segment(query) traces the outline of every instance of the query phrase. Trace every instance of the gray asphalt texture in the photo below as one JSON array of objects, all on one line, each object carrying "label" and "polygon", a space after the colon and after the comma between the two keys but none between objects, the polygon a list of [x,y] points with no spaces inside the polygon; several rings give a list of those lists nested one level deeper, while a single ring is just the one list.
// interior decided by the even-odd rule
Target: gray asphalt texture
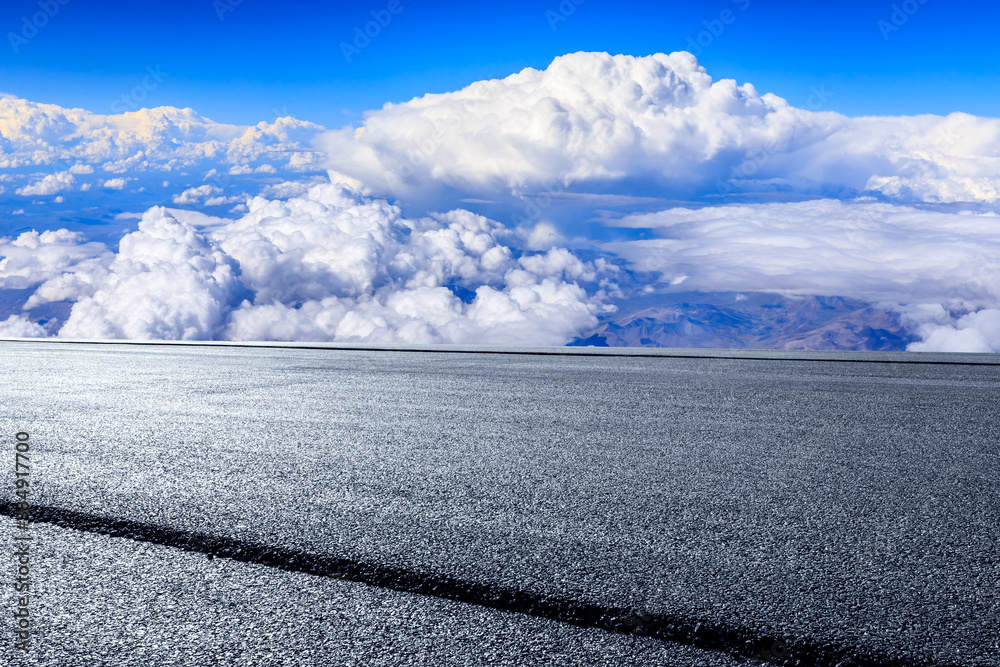
[{"label": "gray asphalt texture", "polygon": [[[6,431],[29,430],[34,445],[37,503],[481,582],[590,602],[684,616],[746,628],[790,642],[811,641],[915,663],[1000,665],[1000,484],[1000,368],[993,366],[733,359],[525,356],[399,352],[104,346],[4,343],[0,366],[9,380],[0,390]],[[439,609],[425,596],[409,610],[433,626]],[[622,636],[573,628],[598,642],[614,646]],[[295,573],[320,587],[359,586]],[[232,564],[249,578],[273,576],[252,565]],[[530,632],[512,620],[509,647]],[[385,591],[392,603],[407,607],[397,591]],[[138,542],[102,537],[135,548]]]},{"label": "gray asphalt texture", "polygon": [[[390,666],[403,665],[672,665],[695,664],[710,667],[734,667],[745,663],[722,654],[643,637],[596,632],[526,615],[236,562],[149,544],[38,524],[34,530],[36,554],[32,577],[37,583],[35,640],[27,656],[5,647],[5,665],[31,665],[40,667],[264,665]],[[3,586],[4,610],[14,605],[11,587]],[[0,524],[13,531],[13,520],[3,517]]]}]

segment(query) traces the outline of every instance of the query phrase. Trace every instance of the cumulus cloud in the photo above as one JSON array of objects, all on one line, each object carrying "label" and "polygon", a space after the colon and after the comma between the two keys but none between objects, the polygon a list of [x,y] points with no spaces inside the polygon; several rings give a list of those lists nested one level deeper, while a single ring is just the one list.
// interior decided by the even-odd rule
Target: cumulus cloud
[{"label": "cumulus cloud", "polygon": [[738,86],[732,81],[713,82],[690,53],[678,53],[640,58],[581,52],[558,58],[545,70],[528,69],[502,80],[478,82],[456,93],[425,96],[400,105],[390,104],[368,116],[362,128],[326,133],[324,140],[332,169],[382,191],[404,194],[420,189],[448,187],[471,193],[501,191],[519,192],[557,182],[566,185],[590,181],[652,180],[672,189],[704,176],[705,165],[721,170],[721,158],[749,143],[759,145],[801,123],[803,113],[773,95],[760,96],[751,85]]},{"label": "cumulus cloud", "polygon": [[527,230],[521,230],[525,238],[527,248],[535,250],[549,249],[558,244],[567,241],[552,223],[542,222]]},{"label": "cumulus cloud", "polygon": [[113,179],[109,179],[103,182],[101,186],[108,189],[112,189],[119,190],[124,189],[127,185],[130,179],[124,178],[115,178]]},{"label": "cumulus cloud", "polygon": [[73,189],[76,183],[73,174],[67,171],[48,175],[41,179],[29,185],[23,187],[16,190],[16,194],[23,196],[39,196],[50,195],[67,190]]},{"label": "cumulus cloud", "polygon": [[635,194],[636,190],[688,196],[748,191],[879,193],[890,198],[935,201],[997,202],[1000,198],[1000,120],[958,114],[901,118],[849,118],[832,112],[797,109],[773,94],[759,94],[752,85],[712,79],[689,53],[637,57],[599,53],[577,53],[556,58],[546,70],[527,69],[501,80],[477,82],[455,93],[425,95],[403,104],[390,104],[368,115],[362,127],[328,132],[322,140],[331,170],[377,192],[416,201],[451,191],[474,197],[572,189],[582,192]]},{"label": "cumulus cloud", "polygon": [[564,344],[595,323],[603,305],[600,289],[588,291],[584,285],[598,281],[607,265],[582,261],[564,248],[552,248],[544,253],[524,253],[505,243],[520,237],[499,223],[461,209],[411,220],[386,201],[365,197],[346,186],[328,183],[286,200],[251,199],[248,214],[234,221],[156,207],[144,214],[136,232],[124,236],[112,261],[102,260],[103,273],[80,291],[60,335],[78,338],[312,340],[427,343]]},{"label": "cumulus cloud", "polygon": [[[525,271],[503,240],[512,234],[498,223],[462,210],[414,220],[405,219],[399,209],[383,201],[364,198],[344,187],[331,184],[311,187],[306,195],[282,202],[257,198],[250,203],[250,213],[227,230],[221,246],[240,261],[245,283],[257,294],[254,304],[245,303],[233,315],[229,337],[267,339],[286,336],[293,321],[307,339],[372,341],[563,344],[595,319],[599,307],[579,285],[562,280],[562,265],[547,274],[541,264],[535,274]],[[468,303],[458,296],[454,287],[461,287],[471,298]]]},{"label": "cumulus cloud", "polygon": [[196,187],[189,188],[178,195],[173,196],[173,203],[178,204],[191,204],[196,203],[206,197],[221,194],[222,190],[217,187],[206,184]]},{"label": "cumulus cloud", "polygon": [[[0,289],[24,289],[39,286],[34,303],[62,300],[67,295],[81,294],[80,285],[90,282],[110,263],[112,255],[102,243],[85,242],[81,233],[63,230],[39,232],[35,231],[25,232],[13,239],[0,236]],[[59,286],[71,284],[77,285],[69,292]]]},{"label": "cumulus cloud", "polygon": [[173,203],[184,205],[197,204],[202,203],[207,206],[214,206],[233,203],[243,201],[245,197],[236,195],[230,196],[224,196],[222,188],[206,184],[200,186],[189,188],[178,195],[173,196]]},{"label": "cumulus cloud", "polygon": [[0,338],[30,338],[45,337],[48,335],[45,329],[39,324],[28,319],[21,315],[11,315],[5,320],[0,322]]},{"label": "cumulus cloud", "polygon": [[936,304],[928,304],[921,307],[910,309],[906,312],[906,318],[911,326],[915,328],[922,339],[907,348],[912,351],[988,353],[1000,351],[1000,308],[993,308],[957,315]]},{"label": "cumulus cloud", "polygon": [[289,118],[281,118],[272,123],[263,122],[249,127],[217,123],[200,116],[192,110],[162,107],[112,115],[95,114],[82,109],[67,109],[56,105],[35,103],[8,95],[0,95],[0,136],[3,140],[3,149],[0,153],[0,168],[14,168],[38,164],[73,163],[72,174],[92,174],[96,164],[105,172],[120,173],[155,170],[171,171],[195,166],[206,160],[229,164],[250,164],[285,154],[292,160],[298,151],[308,152],[299,160],[304,164],[313,164],[316,159],[310,146],[312,138],[323,129],[320,125]]},{"label": "cumulus cloud", "polygon": [[155,207],[144,215],[137,232],[126,235],[119,244],[119,250],[107,273],[95,285],[90,294],[74,304],[70,317],[60,331],[60,335],[81,338],[175,339],[185,340],[210,338],[220,330],[227,310],[237,303],[241,293],[237,265],[203,235],[177,220],[164,209]]}]

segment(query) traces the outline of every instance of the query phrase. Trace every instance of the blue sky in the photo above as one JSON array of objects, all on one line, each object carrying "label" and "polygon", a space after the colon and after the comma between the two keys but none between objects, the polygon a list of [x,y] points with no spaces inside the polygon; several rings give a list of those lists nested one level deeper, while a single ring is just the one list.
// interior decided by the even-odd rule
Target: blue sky
[{"label": "blue sky", "polygon": [[[335,128],[360,118],[363,111],[426,93],[451,91],[479,79],[505,76],[528,66],[543,68],[557,55],[586,49],[638,55],[700,48],[699,59],[716,78],[730,77],[784,97],[796,106],[807,106],[814,87],[831,93],[824,107],[850,115],[967,112],[984,116],[1000,116],[1000,51],[994,46],[1000,6],[983,3],[941,1],[804,3],[761,0],[648,3],[601,0],[486,3],[432,3],[421,0],[398,0],[397,14],[388,14],[388,0],[345,3],[245,0],[184,0],[143,2],[108,0],[7,0],[0,11],[4,39],[0,49],[0,90],[28,99],[108,113],[118,98],[142,82],[147,67],[159,67],[164,81],[149,92],[142,104],[190,107],[218,122],[251,123],[287,114]],[[354,41],[355,30],[373,19],[371,12],[392,17],[366,47],[346,58],[340,45]],[[50,15],[35,32],[24,24],[48,6]]]}]

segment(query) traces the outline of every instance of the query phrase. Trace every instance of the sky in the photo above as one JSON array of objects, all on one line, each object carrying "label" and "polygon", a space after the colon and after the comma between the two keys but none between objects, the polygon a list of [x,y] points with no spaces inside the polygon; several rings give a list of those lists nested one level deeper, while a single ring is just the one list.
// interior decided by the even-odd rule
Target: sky
[{"label": "sky", "polygon": [[[824,107],[850,116],[964,112],[984,116],[1000,116],[1000,51],[995,46],[995,28],[1000,22],[1000,6],[995,3],[923,1],[807,3],[766,0],[718,0],[714,2],[627,2],[603,0],[476,3],[409,0],[340,3],[248,0],[183,0],[139,2],[116,0],[7,0],[0,9],[0,28],[5,36],[0,53],[0,91],[30,100],[108,113],[143,80],[149,67],[164,74],[154,88],[143,92],[142,106],[190,107],[220,123],[250,124],[287,115],[333,128],[362,120],[364,112],[431,92],[446,93],[478,80],[506,76],[525,67],[544,68],[557,56],[581,50],[640,55],[689,49],[716,78],[734,78],[806,108],[817,89],[829,92]],[[383,24],[368,27],[374,37],[358,37],[358,31],[380,18]]]},{"label": "sky", "polygon": [[579,0],[485,4],[384,0],[369,4],[205,0],[162,3],[14,0],[0,12],[0,337],[347,341],[374,343],[545,344],[608,340],[695,346],[755,344],[764,333],[770,346],[1000,353],[1000,56],[992,41],[1000,7],[935,1],[813,3],[724,0],[710,3],[634,3]]}]

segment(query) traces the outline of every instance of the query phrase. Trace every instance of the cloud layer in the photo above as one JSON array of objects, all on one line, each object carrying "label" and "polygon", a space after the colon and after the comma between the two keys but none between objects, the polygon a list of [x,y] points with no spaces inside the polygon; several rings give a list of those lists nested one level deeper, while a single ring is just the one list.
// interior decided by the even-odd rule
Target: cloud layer
[{"label": "cloud layer", "polygon": [[[175,171],[194,166],[209,158],[238,166],[266,159],[288,162],[295,153],[309,152],[309,142],[323,127],[291,118],[280,118],[271,123],[262,122],[251,127],[220,124],[200,116],[192,110],[162,107],[112,115],[95,114],[81,109],[66,109],[56,105],[35,103],[8,95],[0,97],[0,168],[7,169],[64,162],[75,165],[95,165],[104,172],[119,174],[150,170]],[[75,167],[74,173],[93,173],[85,167]]]},{"label": "cloud layer", "polygon": [[115,242],[126,225],[116,224],[115,215],[123,211],[143,211],[154,205],[174,205],[221,214],[242,206],[247,197],[278,183],[324,173],[321,156],[311,143],[323,127],[287,117],[249,127],[215,123],[189,109],[162,107],[108,115],[32,102],[7,95],[0,96],[0,234],[4,234],[3,216],[22,216],[15,228],[47,228],[55,217],[82,222],[75,228],[96,231],[95,221],[105,223],[98,239]]},{"label": "cloud layer", "polygon": [[839,294],[875,301],[917,301],[927,299],[949,298],[973,308],[1000,301],[1000,214],[948,213],[873,202],[845,202],[827,199],[802,202],[672,209],[627,217],[616,224],[655,230],[657,239],[606,244],[606,249],[628,259],[637,269],[659,273],[662,281],[681,285],[687,290],[778,291],[789,294]]},{"label": "cloud layer", "polygon": [[[70,230],[16,232],[0,239],[0,289],[25,291],[23,308],[0,322],[0,335],[59,335],[85,338],[311,340],[428,343],[563,344],[594,329],[618,305],[680,293],[754,293],[843,298],[872,322],[899,322],[915,350],[1000,352],[1000,120],[957,113],[945,116],[849,118],[823,109],[836,92],[818,88],[808,110],[730,80],[714,81],[689,53],[638,57],[579,52],[558,58],[549,66],[371,111],[362,127],[331,131],[289,118],[245,128],[215,123],[188,109],[160,108],[107,116],[0,96],[0,193],[19,217],[27,206],[84,205],[102,196],[115,203],[114,220],[129,232],[98,243]],[[125,198],[149,194],[145,215],[120,214]],[[763,196],[773,203],[718,205]],[[330,177],[304,174],[323,162]],[[308,146],[319,135],[325,162]],[[154,202],[214,213],[153,206]]]},{"label": "cloud layer", "polygon": [[1000,303],[1000,214],[949,213],[881,203],[819,200],[806,202],[708,207],[700,209],[676,208],[656,213],[628,216],[619,225],[654,229],[658,239],[607,244],[605,250],[629,261],[634,270],[656,274],[659,282],[694,291],[771,292],[792,295],[835,295],[862,299],[902,314],[907,324],[925,340],[913,349],[947,351],[1000,351],[994,314]]}]

